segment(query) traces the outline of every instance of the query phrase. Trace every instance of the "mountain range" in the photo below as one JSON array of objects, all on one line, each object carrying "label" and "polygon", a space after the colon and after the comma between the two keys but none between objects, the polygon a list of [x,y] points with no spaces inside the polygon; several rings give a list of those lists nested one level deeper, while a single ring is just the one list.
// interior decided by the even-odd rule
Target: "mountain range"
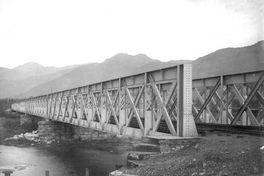
[{"label": "mountain range", "polygon": [[40,95],[85,85],[105,80],[132,74],[184,63],[192,63],[193,71],[193,79],[238,73],[260,70],[264,70],[264,41],[261,41],[253,45],[237,48],[227,48],[221,49],[193,61],[181,60],[173,60],[168,62],[164,62],[151,58],[144,54],[132,55],[125,54],[123,53],[115,55],[101,63],[92,63],[79,65],[75,65],[63,67],[45,67],[36,63],[28,63],[11,69],[0,67],[0,98],[21,98]]}]

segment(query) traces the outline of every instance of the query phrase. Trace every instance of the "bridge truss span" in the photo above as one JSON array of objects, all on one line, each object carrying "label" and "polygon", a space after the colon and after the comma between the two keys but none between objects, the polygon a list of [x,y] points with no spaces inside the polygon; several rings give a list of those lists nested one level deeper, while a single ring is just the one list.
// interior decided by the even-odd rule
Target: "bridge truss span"
[{"label": "bridge truss span", "polygon": [[53,93],[46,95],[31,98],[23,100],[12,105],[12,110],[53,120],[103,131],[115,134],[139,137],[144,136],[156,136],[160,135],[183,136],[197,136],[197,132],[192,113],[192,68],[190,64],[183,64],[156,70],[137,74],[92,84],[68,90]]},{"label": "bridge truss span", "polygon": [[229,75],[218,76],[210,78],[201,78],[193,80],[193,112],[196,123],[209,123],[231,125],[254,126],[264,126],[264,71],[254,71],[256,72],[241,73]]}]

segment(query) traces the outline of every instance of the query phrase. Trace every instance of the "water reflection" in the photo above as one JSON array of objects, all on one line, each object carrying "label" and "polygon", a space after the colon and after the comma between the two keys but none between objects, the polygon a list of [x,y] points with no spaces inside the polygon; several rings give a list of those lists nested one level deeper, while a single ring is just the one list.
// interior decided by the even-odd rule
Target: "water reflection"
[{"label": "water reflection", "polygon": [[126,153],[114,153],[87,148],[72,148],[66,151],[64,150],[55,150],[47,148],[33,147],[22,147],[24,148],[10,146],[6,146],[0,145],[0,168],[13,168],[17,171],[11,176],[38,176],[45,175],[45,170],[50,170],[50,176],[84,176],[85,172],[85,168],[89,168],[91,176],[101,176],[108,175],[109,172],[116,169],[116,165],[124,165],[126,162]]}]

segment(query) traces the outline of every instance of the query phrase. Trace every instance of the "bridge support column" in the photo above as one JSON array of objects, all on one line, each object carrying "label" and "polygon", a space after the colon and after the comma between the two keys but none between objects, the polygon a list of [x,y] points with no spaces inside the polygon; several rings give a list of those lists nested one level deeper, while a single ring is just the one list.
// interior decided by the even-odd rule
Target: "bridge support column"
[{"label": "bridge support column", "polygon": [[119,80],[119,103],[118,105],[120,109],[119,110],[119,123],[120,131],[120,135],[123,135],[124,133],[126,122],[126,117],[125,102],[125,92],[121,87],[121,80]]},{"label": "bridge support column", "polygon": [[108,138],[111,137],[111,134],[107,134],[106,132],[103,132],[91,129],[64,123],[59,122],[55,121],[47,121],[43,120],[45,121],[40,121],[38,124],[38,129],[40,140],[44,142],[53,141],[51,142],[58,141],[68,141],[74,139],[83,140],[102,139]]},{"label": "bridge support column", "polygon": [[197,130],[196,127],[192,113],[192,69],[191,65],[187,64],[185,65],[180,65],[178,71],[178,87],[177,85],[178,93],[178,110],[177,112],[179,116],[178,129],[179,131],[178,136],[183,137],[193,137],[198,136]]},{"label": "bridge support column", "polygon": [[68,140],[72,139],[73,135],[73,129],[72,125],[59,122],[53,121],[48,121],[44,120],[46,121],[39,121],[38,124],[38,129],[40,140],[44,141],[59,140]]}]

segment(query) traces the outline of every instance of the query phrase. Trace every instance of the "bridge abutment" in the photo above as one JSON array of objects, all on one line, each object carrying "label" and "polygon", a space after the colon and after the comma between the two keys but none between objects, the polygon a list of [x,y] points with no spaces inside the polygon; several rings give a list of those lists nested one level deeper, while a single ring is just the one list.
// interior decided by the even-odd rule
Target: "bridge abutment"
[{"label": "bridge abutment", "polygon": [[76,139],[84,141],[85,140],[90,140],[105,139],[111,137],[111,135],[105,132],[98,131],[91,129],[77,126],[65,123],[54,121],[48,120],[50,121],[44,120],[38,122],[38,129],[39,137],[41,141],[65,141],[76,140]]},{"label": "bridge abutment", "polygon": [[38,129],[39,137],[41,141],[61,140],[69,140],[73,138],[73,130],[71,126],[71,125],[59,122],[53,121],[48,121],[44,120],[38,122]]}]

